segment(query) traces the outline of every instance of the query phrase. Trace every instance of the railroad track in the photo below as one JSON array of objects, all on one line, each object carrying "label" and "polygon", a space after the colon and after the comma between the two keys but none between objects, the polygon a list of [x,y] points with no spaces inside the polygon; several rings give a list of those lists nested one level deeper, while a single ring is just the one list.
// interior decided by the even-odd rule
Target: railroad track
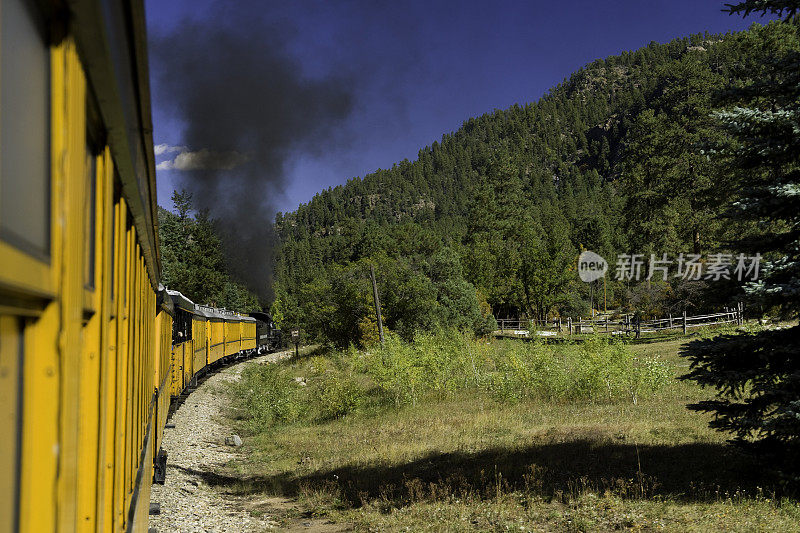
[{"label": "railroad track", "polygon": [[151,514],[149,522],[150,531],[164,532],[247,531],[272,531],[276,525],[268,516],[254,516],[247,509],[247,500],[226,493],[223,486],[212,485],[207,482],[209,477],[225,475],[224,465],[240,455],[237,447],[226,444],[226,439],[232,436],[232,430],[222,422],[227,401],[223,389],[227,383],[238,380],[242,372],[248,365],[270,363],[289,357],[295,352],[289,350],[238,361],[203,376],[169,417],[161,445],[168,454],[167,474],[164,486],[154,485],[151,495],[151,506],[159,508],[159,514]]}]

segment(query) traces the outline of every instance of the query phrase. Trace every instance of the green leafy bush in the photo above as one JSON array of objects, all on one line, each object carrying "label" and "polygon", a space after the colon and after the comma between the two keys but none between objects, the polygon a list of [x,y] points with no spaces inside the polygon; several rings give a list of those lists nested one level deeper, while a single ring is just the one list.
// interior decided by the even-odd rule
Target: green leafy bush
[{"label": "green leafy bush", "polygon": [[306,410],[306,404],[301,399],[297,386],[285,373],[284,369],[276,365],[252,365],[243,372],[242,379],[235,387],[235,395],[241,407],[247,415],[247,426],[254,431],[262,431],[274,426],[292,423],[304,417]]},{"label": "green leafy bush", "polygon": [[364,402],[365,396],[363,389],[353,380],[346,376],[342,378],[334,374],[327,374],[312,390],[312,403],[317,411],[317,419],[326,420],[339,418],[353,412]]}]

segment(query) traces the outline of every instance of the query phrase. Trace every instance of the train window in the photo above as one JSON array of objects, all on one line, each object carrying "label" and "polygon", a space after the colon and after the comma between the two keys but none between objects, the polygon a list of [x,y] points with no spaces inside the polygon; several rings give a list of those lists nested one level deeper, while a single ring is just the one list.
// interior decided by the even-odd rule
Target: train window
[{"label": "train window", "polygon": [[173,344],[180,344],[192,339],[192,315],[184,310],[177,307],[173,323]]},{"label": "train window", "polygon": [[180,322],[181,318],[180,316],[181,314],[181,310],[176,308],[172,326],[173,332],[172,330],[173,344],[178,344],[181,342],[179,333],[181,330]]},{"label": "train window", "polygon": [[32,2],[24,0],[3,0],[0,21],[0,140],[0,237],[9,244],[41,260],[49,261],[50,243],[50,53],[46,42],[43,23]]}]

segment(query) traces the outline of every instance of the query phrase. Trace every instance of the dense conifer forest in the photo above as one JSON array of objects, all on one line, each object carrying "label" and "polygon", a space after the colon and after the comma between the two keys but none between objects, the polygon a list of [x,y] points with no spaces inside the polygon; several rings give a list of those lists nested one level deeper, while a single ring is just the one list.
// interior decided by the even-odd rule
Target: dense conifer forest
[{"label": "dense conifer forest", "polygon": [[[347,345],[375,335],[368,264],[375,266],[386,327],[406,337],[438,325],[486,331],[497,317],[587,316],[604,308],[654,315],[719,308],[743,297],[743,282],[654,276],[652,280],[614,279],[613,270],[617,254],[643,254],[645,275],[650,256],[692,254],[739,253],[733,241],[747,236],[756,240],[776,227],[737,215],[730,210],[746,186],[726,150],[738,142],[725,126],[719,111],[736,107],[730,91],[752,85],[755,78],[781,76],[770,68],[776,53],[800,50],[800,32],[796,21],[753,25],[748,31],[721,35],[694,35],[595,61],[576,72],[535,102],[517,105],[467,120],[461,128],[420,151],[418,158],[323,191],[293,212],[277,214],[275,226],[280,243],[276,261],[273,312],[283,324],[303,327],[309,335]],[[610,263],[604,302],[603,280],[586,284],[574,272],[580,251],[596,251]],[[768,303],[749,311],[767,312]]]}]

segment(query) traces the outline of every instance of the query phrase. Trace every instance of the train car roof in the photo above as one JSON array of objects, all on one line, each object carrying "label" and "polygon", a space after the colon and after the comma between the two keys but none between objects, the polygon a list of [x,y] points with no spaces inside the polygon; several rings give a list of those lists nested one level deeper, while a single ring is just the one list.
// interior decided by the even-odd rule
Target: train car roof
[{"label": "train car roof", "polygon": [[95,97],[103,123],[107,129],[108,144],[122,187],[122,192],[129,206],[140,241],[151,283],[156,291],[161,270],[159,249],[154,151],[148,63],[146,25],[143,1],[110,2],[95,0],[67,0],[70,17],[70,24],[90,87]]},{"label": "train car roof", "polygon": [[175,306],[196,316],[211,319],[231,321],[236,321],[255,322],[254,318],[240,314],[236,312],[204,305],[196,304],[178,291],[165,289],[167,294],[170,296]]},{"label": "train car roof", "polygon": [[193,315],[200,317],[207,318],[214,318],[213,314],[203,309],[193,309],[195,310],[191,311]]},{"label": "train car roof", "polygon": [[222,308],[223,309],[200,305],[195,305],[195,313],[208,318],[218,319],[228,321],[244,321],[249,322],[251,321],[256,321],[250,317]]},{"label": "train car roof", "polygon": [[194,302],[189,299],[181,293],[177,291],[166,289],[167,294],[169,295],[173,302],[174,306],[188,312],[194,312],[195,306]]}]

